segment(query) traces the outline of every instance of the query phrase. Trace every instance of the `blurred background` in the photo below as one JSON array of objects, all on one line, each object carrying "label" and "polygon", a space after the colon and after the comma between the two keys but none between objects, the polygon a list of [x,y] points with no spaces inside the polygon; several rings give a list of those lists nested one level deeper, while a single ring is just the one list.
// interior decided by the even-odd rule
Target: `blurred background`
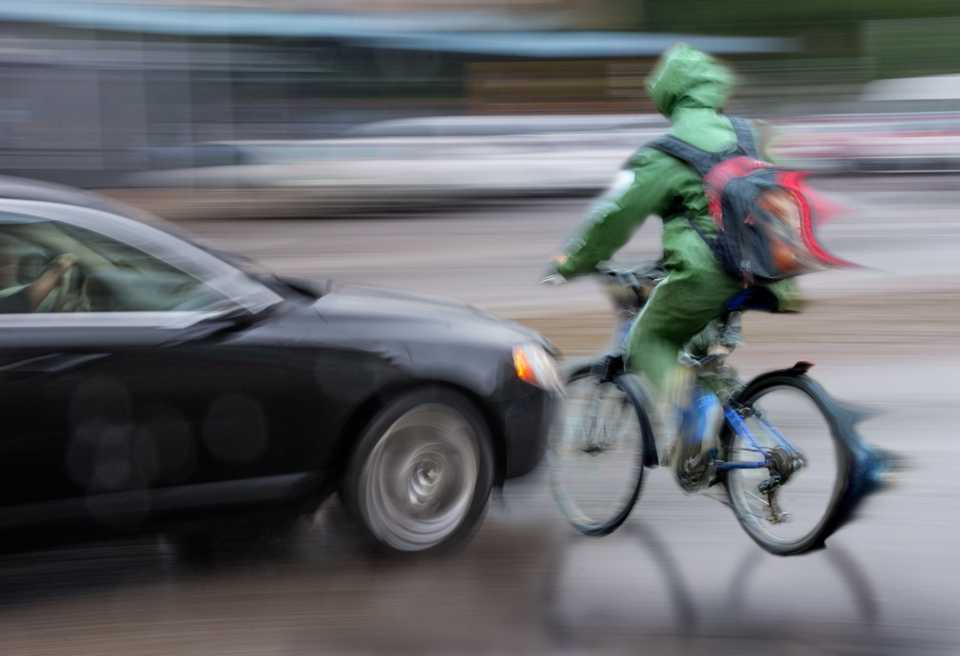
[{"label": "blurred background", "polygon": [[[148,540],[0,557],[0,624],[8,654],[302,654],[356,652],[637,652],[664,654],[953,653],[960,651],[960,580],[954,572],[960,537],[955,520],[960,477],[956,444],[960,294],[960,6],[949,0],[811,0],[788,4],[740,0],[10,0],[0,3],[0,172],[95,189],[178,223],[206,243],[250,256],[279,273],[389,286],[458,298],[536,327],[574,356],[603,348],[613,319],[598,288],[587,281],[556,290],[536,287],[538,275],[628,155],[667,127],[644,94],[644,80],[661,51],[680,39],[729,61],[741,82],[729,111],[772,123],[776,159],[816,173],[816,184],[851,210],[827,231],[834,250],[864,267],[804,278],[810,310],[796,317],[750,316],[736,362],[745,375],[806,359],[817,362],[816,375],[834,395],[880,411],[861,427],[866,438],[911,459],[895,490],[871,501],[859,521],[835,535],[826,551],[788,561],[762,555],[716,501],[682,495],[664,471],[651,476],[634,518],[622,532],[599,542],[574,537],[555,508],[541,473],[507,487],[471,546],[445,558],[386,563],[365,556],[329,508],[295,547],[276,557],[211,569],[183,567],[165,546]],[[657,256],[660,228],[651,220],[623,255],[635,259]]]},{"label": "blurred background", "polygon": [[[258,215],[315,215],[380,201],[393,208],[398,198],[432,203],[438,198],[590,192],[605,183],[611,167],[663,124],[644,95],[643,82],[660,51],[680,39],[726,58],[736,69],[742,85],[730,111],[766,117],[781,128],[781,157],[828,170],[941,170],[955,168],[960,80],[954,67],[960,50],[952,38],[960,24],[953,2],[861,0],[846,3],[808,2],[786,9],[753,0],[660,2],[656,0],[281,0],[272,2],[248,0],[35,0],[0,5],[2,84],[0,151],[7,172],[99,188],[151,190],[150,198],[177,197],[166,213],[185,216],[219,214],[223,188],[281,190],[283,198],[257,209]],[[189,187],[191,195],[162,193],[174,187]],[[416,172],[404,163],[419,161]]]}]

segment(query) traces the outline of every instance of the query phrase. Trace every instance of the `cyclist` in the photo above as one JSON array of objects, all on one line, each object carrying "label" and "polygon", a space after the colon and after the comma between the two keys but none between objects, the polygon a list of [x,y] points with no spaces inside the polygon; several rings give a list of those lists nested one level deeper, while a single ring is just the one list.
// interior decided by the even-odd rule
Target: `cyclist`
[{"label": "cyclist", "polygon": [[[725,273],[704,238],[717,234],[715,224],[708,212],[708,202],[700,175],[681,161],[647,146],[633,154],[607,193],[597,202],[579,231],[564,249],[566,253],[554,259],[545,282],[556,283],[594,270],[597,264],[611,258],[652,213],[661,216],[663,223],[662,262],[667,274],[636,319],[628,336],[626,359],[628,366],[647,378],[662,400],[677,381],[678,356],[686,344],[724,311],[725,303],[742,289],[741,283]],[[732,73],[711,56],[680,43],[664,53],[646,84],[657,109],[672,122],[671,134],[709,152],[724,152],[738,141],[730,120],[721,113],[732,87]],[[761,294],[771,310],[796,311],[799,301],[794,284],[786,281],[770,285]]]}]

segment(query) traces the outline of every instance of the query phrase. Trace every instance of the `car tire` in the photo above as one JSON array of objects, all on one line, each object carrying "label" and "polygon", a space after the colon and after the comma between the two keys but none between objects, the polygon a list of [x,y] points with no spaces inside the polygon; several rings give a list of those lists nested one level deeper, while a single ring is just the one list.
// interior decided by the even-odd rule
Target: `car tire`
[{"label": "car tire", "polygon": [[494,479],[494,461],[489,426],[472,401],[461,394],[442,388],[422,388],[395,398],[375,415],[360,436],[341,483],[341,498],[371,544],[385,551],[396,553],[419,553],[447,548],[462,543],[483,517]]}]

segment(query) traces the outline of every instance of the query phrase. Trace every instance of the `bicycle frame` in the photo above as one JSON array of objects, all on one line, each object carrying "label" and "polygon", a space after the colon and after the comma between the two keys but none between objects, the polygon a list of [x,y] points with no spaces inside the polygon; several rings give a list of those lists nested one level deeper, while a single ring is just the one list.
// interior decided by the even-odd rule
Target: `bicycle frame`
[{"label": "bicycle frame", "polygon": [[[730,502],[743,528],[764,550],[779,555],[793,555],[824,547],[825,539],[851,519],[862,498],[884,486],[886,473],[895,467],[893,457],[866,444],[856,431],[856,424],[864,416],[841,405],[806,374],[814,364],[799,360],[791,367],[762,373],[744,384],[725,360],[742,340],[739,326],[740,314],[748,309],[766,309],[731,299],[717,323],[706,326],[711,331],[700,333],[681,352],[678,364],[688,367],[703,389],[713,389],[721,401],[722,431],[718,437],[696,434],[710,443],[658,444],[648,410],[656,407],[640,377],[628,375],[629,333],[653,291],[666,274],[654,267],[627,269],[604,267],[597,270],[606,284],[617,318],[609,352],[569,364],[569,373],[572,378],[593,377],[596,384],[615,384],[632,404],[641,424],[642,461],[632,468],[629,492],[611,515],[586,514],[566,500],[568,494],[555,479],[553,483],[563,512],[582,534],[607,535],[624,523],[640,493],[644,469],[670,463],[678,483],[688,493],[720,483],[727,486]],[[816,403],[820,416],[826,421],[836,452],[837,469],[827,512],[809,532],[789,541],[768,531],[763,521],[778,525],[791,517],[778,505],[778,492],[799,471],[807,468],[807,458],[766,415],[759,401],[768,390],[783,386],[794,388]],[[745,484],[754,491],[745,490],[765,505],[762,516],[753,506],[753,502],[734,492]],[[729,473],[736,470],[766,470],[767,476],[747,477],[737,485],[738,476]],[[732,447],[755,455],[743,455],[743,461],[735,462]],[[661,448],[667,446],[672,457],[664,463],[660,461]],[[596,442],[598,453],[605,447],[603,434]],[[713,413],[710,430],[717,423]]]},{"label": "bicycle frame", "polygon": [[[747,425],[736,409],[726,404],[723,409],[726,420],[736,433],[750,444],[751,450],[761,454],[765,452],[759,444]],[[775,441],[789,453],[794,455],[799,453],[781,432],[760,416],[755,415],[768,433],[773,437]],[[744,462],[717,462],[717,471],[727,471],[737,469],[759,469],[768,467],[769,461],[765,456],[762,461]]]},{"label": "bicycle frame", "polygon": [[[769,468],[770,460],[750,429],[735,407],[727,404],[723,406],[724,418],[733,430],[750,445],[750,450],[763,455],[763,459],[750,462],[734,462],[720,461],[716,462],[716,471],[721,472],[739,469],[758,469]],[[793,456],[798,456],[799,452],[779,430],[754,410],[754,415],[763,428],[784,451]],[[629,334],[633,321],[633,317],[620,319],[616,324],[614,339],[615,353],[622,354],[627,352]]]}]

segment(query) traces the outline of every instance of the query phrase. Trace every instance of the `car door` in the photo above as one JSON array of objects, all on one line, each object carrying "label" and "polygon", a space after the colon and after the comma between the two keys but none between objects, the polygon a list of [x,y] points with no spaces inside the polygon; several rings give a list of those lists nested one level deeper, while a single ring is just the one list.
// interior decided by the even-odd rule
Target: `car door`
[{"label": "car door", "polygon": [[[19,278],[0,275],[0,414],[7,423],[0,444],[0,512],[9,522],[90,513],[115,514],[119,498],[124,514],[144,518],[156,511],[191,505],[211,505],[269,492],[264,483],[295,471],[298,454],[286,447],[290,404],[302,391],[302,381],[261,341],[236,339],[281,300],[276,294],[200,249],[167,234],[97,210],[28,201],[6,201],[0,208],[0,251],[12,244],[40,255],[41,266]],[[66,255],[78,260],[72,268],[79,281],[65,279],[33,308],[2,299],[20,297],[43,273],[42,261]],[[225,485],[239,480],[260,481],[243,489]],[[20,269],[29,260],[14,257]]]}]

